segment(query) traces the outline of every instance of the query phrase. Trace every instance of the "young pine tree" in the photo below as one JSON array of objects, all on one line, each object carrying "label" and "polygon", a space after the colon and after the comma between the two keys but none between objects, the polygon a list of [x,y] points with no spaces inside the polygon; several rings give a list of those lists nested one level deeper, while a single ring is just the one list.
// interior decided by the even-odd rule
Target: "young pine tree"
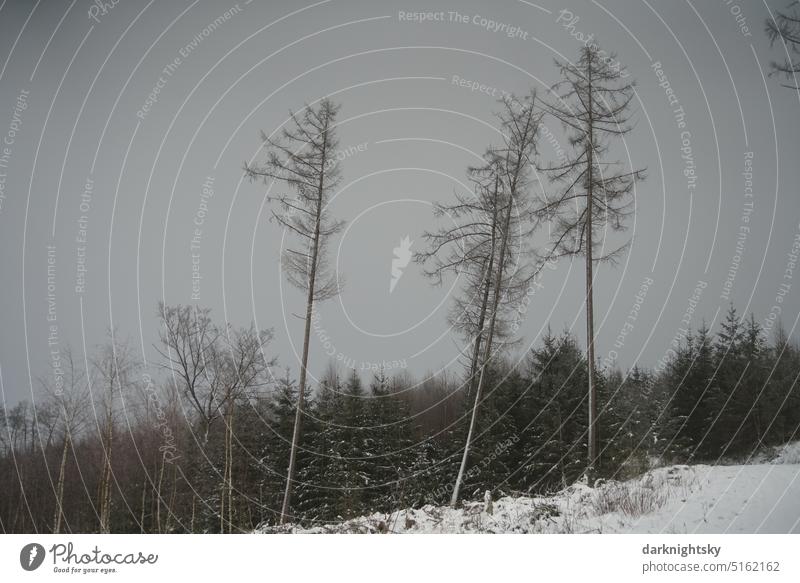
[{"label": "young pine tree", "polygon": [[587,423],[585,386],[587,374],[585,359],[573,337],[567,333],[557,337],[548,332],[543,339],[541,347],[533,350],[530,357],[530,383],[533,388],[532,409],[536,413],[531,417],[529,433],[523,446],[526,460],[526,490],[535,492],[566,487],[578,478],[584,469]]}]

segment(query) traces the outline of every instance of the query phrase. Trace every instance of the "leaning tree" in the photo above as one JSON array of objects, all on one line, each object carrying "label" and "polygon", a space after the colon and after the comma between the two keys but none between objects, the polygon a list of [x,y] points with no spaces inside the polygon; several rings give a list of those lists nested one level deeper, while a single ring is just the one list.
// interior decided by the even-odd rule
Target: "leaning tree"
[{"label": "leaning tree", "polygon": [[340,175],[335,155],[338,143],[336,135],[336,118],[339,107],[325,97],[316,107],[306,106],[302,114],[291,113],[289,127],[285,127],[277,140],[262,133],[265,148],[269,151],[264,164],[245,164],[246,175],[251,179],[260,179],[267,183],[276,181],[285,185],[291,193],[282,193],[271,197],[277,206],[272,212],[274,220],[293,236],[298,243],[283,250],[281,264],[289,282],[306,293],[306,306],[304,322],[304,336],[295,419],[280,522],[284,524],[289,516],[297,455],[300,439],[307,379],[312,316],[315,303],[336,296],[339,291],[339,278],[330,270],[325,251],[330,238],[341,230],[343,222],[330,218],[329,202],[339,183]]},{"label": "leaning tree", "polygon": [[469,425],[461,461],[451,499],[452,506],[457,503],[473,440],[486,377],[486,369],[497,350],[498,339],[507,337],[502,314],[525,289],[531,273],[520,260],[526,249],[530,234],[526,224],[529,214],[527,194],[541,116],[536,106],[536,97],[533,93],[520,101],[510,96],[502,100],[502,111],[497,114],[502,141],[499,147],[487,149],[482,165],[468,169],[475,192],[471,195],[457,195],[455,203],[437,206],[436,211],[439,216],[447,215],[456,225],[424,235],[430,245],[427,251],[417,254],[417,261],[430,264],[425,273],[439,281],[449,270],[465,277],[464,294],[457,298],[451,316],[451,324],[466,336],[472,346],[468,378],[466,384],[468,394],[474,393]]}]

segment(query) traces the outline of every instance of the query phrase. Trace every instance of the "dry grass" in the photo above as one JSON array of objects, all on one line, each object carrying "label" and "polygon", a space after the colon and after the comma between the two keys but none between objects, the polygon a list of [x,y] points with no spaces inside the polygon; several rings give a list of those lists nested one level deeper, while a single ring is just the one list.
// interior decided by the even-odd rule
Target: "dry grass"
[{"label": "dry grass", "polygon": [[600,515],[618,512],[630,517],[635,518],[656,511],[665,505],[670,498],[671,486],[666,480],[654,478],[652,474],[648,474],[645,478],[640,481],[623,483],[613,482],[606,484],[595,492],[592,501],[592,506],[596,514]]}]

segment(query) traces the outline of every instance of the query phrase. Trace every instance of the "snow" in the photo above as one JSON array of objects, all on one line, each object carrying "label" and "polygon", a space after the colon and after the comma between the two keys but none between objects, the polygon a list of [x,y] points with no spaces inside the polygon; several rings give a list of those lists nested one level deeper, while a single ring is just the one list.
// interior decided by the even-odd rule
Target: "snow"
[{"label": "snow", "polygon": [[774,465],[759,465],[738,466],[697,466],[691,470],[697,483],[684,498],[671,500],[660,511],[644,516],[624,532],[654,533],[663,532],[690,533],[800,533],[800,465],[794,464]]},{"label": "snow", "polygon": [[294,525],[261,528],[256,532],[271,533],[546,533],[800,533],[800,441],[778,448],[763,457],[770,457],[772,462],[741,465],[680,465],[654,469],[633,480],[601,483],[592,488],[580,482],[550,496],[534,497],[502,497],[488,505],[486,501],[466,503],[459,509],[430,505],[417,509],[400,510],[389,514],[377,513],[339,523],[304,528]]},{"label": "snow", "polygon": [[770,463],[777,464],[800,464],[800,441],[779,447],[774,449],[775,456]]}]

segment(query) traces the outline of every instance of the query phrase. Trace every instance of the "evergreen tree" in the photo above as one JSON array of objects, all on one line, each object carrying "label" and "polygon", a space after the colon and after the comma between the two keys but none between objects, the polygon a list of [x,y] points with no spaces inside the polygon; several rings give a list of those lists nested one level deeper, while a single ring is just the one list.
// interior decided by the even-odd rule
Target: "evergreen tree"
[{"label": "evergreen tree", "polygon": [[346,385],[341,419],[339,419],[341,440],[336,448],[343,462],[342,473],[336,477],[336,484],[340,489],[338,504],[338,514],[345,517],[362,515],[370,510],[367,501],[370,493],[366,490],[370,485],[370,459],[373,453],[370,446],[375,444],[370,438],[367,415],[368,409],[362,381],[354,368]]},{"label": "evergreen tree", "polygon": [[585,469],[585,456],[587,444],[588,417],[586,407],[586,395],[587,371],[584,357],[573,336],[566,333],[559,337],[554,336],[548,331],[542,341],[542,347],[533,350],[530,359],[530,382],[533,388],[531,408],[535,412],[530,421],[530,426],[522,446],[525,453],[527,478],[524,484],[525,490],[540,491],[567,486],[579,477]]},{"label": "evergreen tree", "polygon": [[509,445],[515,441],[519,430],[516,423],[516,417],[513,413],[515,401],[519,399],[520,381],[513,376],[499,363],[489,365],[485,374],[485,387],[484,398],[480,404],[482,413],[476,428],[476,436],[471,453],[472,465],[465,474],[463,488],[467,498],[479,497],[487,490],[492,490],[495,486],[508,478],[518,467],[514,465],[513,452],[509,452]]},{"label": "evergreen tree", "polygon": [[691,382],[690,375],[696,356],[696,347],[693,335],[689,333],[682,344],[674,348],[674,354],[665,369],[662,381],[665,385],[666,401],[666,409],[660,418],[658,434],[659,438],[658,453],[671,461],[691,459],[697,450],[698,444],[702,437],[690,431],[690,419],[696,410],[700,395],[697,390],[697,386]]},{"label": "evergreen tree", "polygon": [[733,441],[741,414],[740,404],[743,396],[742,383],[747,364],[747,360],[743,353],[744,332],[741,321],[736,312],[735,308],[731,305],[716,337],[715,352],[717,372],[716,376],[717,388],[712,395],[712,407],[717,414],[709,431],[710,456],[736,455],[739,444]]},{"label": "evergreen tree", "polygon": [[778,411],[771,423],[769,436],[772,443],[781,443],[797,438],[800,433],[800,387],[798,383],[798,371],[800,371],[800,352],[795,344],[791,342],[779,322],[775,329],[770,359],[773,364],[772,375],[770,380],[769,387],[775,401]]},{"label": "evergreen tree", "polygon": [[310,404],[309,417],[307,421],[309,440],[306,450],[299,451],[306,456],[304,465],[298,465],[298,488],[295,506],[295,513],[306,522],[332,520],[337,517],[339,510],[338,504],[343,476],[346,470],[346,463],[342,456],[343,428],[339,424],[343,417],[344,389],[337,371],[330,367],[321,383],[317,396]]},{"label": "evergreen tree", "polygon": [[279,379],[272,395],[267,404],[267,415],[257,426],[263,435],[262,445],[260,451],[260,463],[262,475],[260,494],[265,520],[271,523],[276,522],[279,517],[285,482],[285,468],[288,464],[297,400],[297,387],[287,368],[283,377]]},{"label": "evergreen tree", "polygon": [[375,376],[370,386],[371,396],[368,413],[369,449],[372,455],[372,460],[369,473],[372,487],[371,496],[375,502],[374,509],[387,511],[405,505],[406,501],[414,499],[413,493],[415,452],[411,414],[406,400],[394,389],[382,368]]},{"label": "evergreen tree", "polygon": [[685,408],[687,418],[684,430],[694,444],[694,450],[690,452],[690,458],[708,459],[713,455],[712,442],[708,440],[707,435],[709,429],[714,423],[717,413],[715,403],[719,401],[719,387],[716,381],[716,365],[712,343],[708,328],[703,324],[692,338],[694,350],[684,384],[688,401]]},{"label": "evergreen tree", "polygon": [[598,435],[600,450],[598,461],[598,475],[603,476],[616,476],[626,460],[631,447],[630,443],[632,436],[630,429],[631,418],[634,413],[635,403],[625,398],[627,394],[627,388],[621,372],[617,370],[607,371],[600,368],[597,372],[598,406]]}]

